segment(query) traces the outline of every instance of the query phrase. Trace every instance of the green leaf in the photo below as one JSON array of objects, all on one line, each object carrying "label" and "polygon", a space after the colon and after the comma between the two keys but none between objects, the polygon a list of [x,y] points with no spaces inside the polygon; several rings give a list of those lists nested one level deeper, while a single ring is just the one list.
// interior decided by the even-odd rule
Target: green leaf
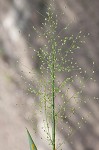
[{"label": "green leaf", "polygon": [[37,150],[37,148],[29,132],[27,128],[26,128],[29,140],[30,150]]}]

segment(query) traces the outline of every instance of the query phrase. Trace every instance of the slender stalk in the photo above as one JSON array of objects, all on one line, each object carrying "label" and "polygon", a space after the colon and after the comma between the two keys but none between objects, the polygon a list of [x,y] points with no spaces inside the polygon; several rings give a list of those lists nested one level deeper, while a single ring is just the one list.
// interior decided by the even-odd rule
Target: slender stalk
[{"label": "slender stalk", "polygon": [[53,141],[52,146],[52,150],[55,150],[55,48],[53,44],[52,47],[52,51],[53,55],[52,58],[53,56],[52,61],[53,61],[52,64],[52,143]]}]

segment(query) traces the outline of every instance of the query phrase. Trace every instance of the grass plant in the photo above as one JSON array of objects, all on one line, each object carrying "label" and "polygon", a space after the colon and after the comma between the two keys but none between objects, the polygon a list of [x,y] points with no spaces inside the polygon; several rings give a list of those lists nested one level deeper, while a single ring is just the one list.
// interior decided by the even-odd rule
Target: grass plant
[{"label": "grass plant", "polygon": [[[56,144],[56,139],[58,124],[60,124],[60,128],[67,134],[67,137],[72,135],[73,131],[72,132],[72,128],[68,123],[68,118],[73,119],[77,108],[77,112],[80,108],[80,103],[86,103],[86,97],[84,100],[82,97],[86,82],[93,79],[94,72],[93,68],[94,66],[94,62],[92,62],[92,67],[90,71],[90,76],[87,76],[87,70],[83,71],[82,69],[73,57],[75,52],[76,54],[79,50],[83,43],[85,43],[86,38],[89,34],[84,35],[82,31],[80,31],[75,35],[71,35],[67,34],[67,31],[69,27],[69,25],[67,25],[61,29],[60,29],[59,25],[58,16],[53,12],[54,8],[54,7],[53,3],[51,3],[48,8],[46,13],[44,15],[39,12],[40,16],[44,18],[44,22],[39,31],[34,25],[33,28],[33,32],[37,32],[38,41],[42,40],[42,38],[44,42],[43,46],[36,50],[34,48],[34,54],[33,59],[36,55],[39,61],[39,68],[40,68],[39,72],[40,78],[37,82],[36,88],[33,88],[32,83],[29,85],[28,89],[28,93],[31,93],[35,95],[39,99],[40,113],[45,115],[45,119],[43,120],[44,124],[44,132],[46,133],[47,139],[50,145],[52,150],[56,150],[60,148],[62,144],[63,143],[60,143]],[[27,131],[30,142],[30,150],[36,150],[37,148],[34,143],[28,130]],[[68,128],[68,132],[66,133],[65,129],[61,126],[63,121],[65,121]],[[79,84],[79,88],[75,91],[72,87],[74,84],[78,86]],[[77,125],[80,130],[81,127],[81,123],[77,120]],[[80,120],[86,122],[86,120],[83,116]],[[59,75],[63,74],[63,76],[62,77]],[[30,33],[29,36],[31,36]]]}]

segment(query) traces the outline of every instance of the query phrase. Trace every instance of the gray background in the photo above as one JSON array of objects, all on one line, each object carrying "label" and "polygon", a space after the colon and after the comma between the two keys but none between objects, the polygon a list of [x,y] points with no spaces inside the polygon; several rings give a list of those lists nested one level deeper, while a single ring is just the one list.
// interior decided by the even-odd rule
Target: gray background
[{"label": "gray background", "polygon": [[[40,128],[42,124],[42,119],[39,113],[35,112],[34,105],[33,105],[36,101],[32,95],[27,96],[26,94],[27,90],[25,82],[29,83],[30,83],[32,75],[29,73],[33,67],[37,71],[39,64],[37,58],[33,59],[30,57],[33,53],[32,49],[37,48],[43,45],[43,41],[39,41],[35,33],[32,33],[32,26],[36,25],[39,30],[42,21],[44,21],[38,11],[45,15],[46,5],[49,5],[49,1],[39,0],[0,0],[0,149],[7,150],[27,150],[29,149],[25,127],[28,127],[34,137],[35,141],[38,146],[38,149],[42,150],[49,149],[46,140],[41,140],[40,137],[44,135]],[[84,96],[91,96],[91,101],[86,104],[82,104],[81,112],[77,110],[76,117],[79,120],[83,112],[91,112],[91,114],[87,121],[80,130],[78,129],[76,124],[72,121],[68,122],[76,132],[68,140],[65,132],[61,131],[58,135],[65,139],[65,146],[62,148],[65,150],[99,150],[99,104],[98,100],[93,100],[93,97],[99,97],[99,59],[99,1],[97,0],[56,0],[56,12],[59,16],[60,26],[59,30],[70,22],[70,26],[68,30],[68,34],[75,34],[81,30],[85,33],[90,33],[90,37],[86,38],[86,43],[82,45],[82,48],[74,56],[82,70],[87,70],[87,76],[90,76],[90,70],[92,67],[92,62],[95,62],[94,68],[95,72],[94,77],[96,79],[96,83],[90,82],[92,81],[87,82],[86,87],[84,91]],[[73,89],[78,89],[77,85],[73,85]],[[21,77],[22,73],[25,77],[25,81]],[[37,134],[34,134],[33,129],[37,130]],[[64,17],[60,17],[62,12],[64,12]],[[29,38],[29,34],[31,34],[31,38]],[[34,125],[31,120],[36,123]],[[64,122],[62,126],[65,126]],[[16,61],[19,60],[19,63]],[[73,141],[73,144],[70,142]]]}]

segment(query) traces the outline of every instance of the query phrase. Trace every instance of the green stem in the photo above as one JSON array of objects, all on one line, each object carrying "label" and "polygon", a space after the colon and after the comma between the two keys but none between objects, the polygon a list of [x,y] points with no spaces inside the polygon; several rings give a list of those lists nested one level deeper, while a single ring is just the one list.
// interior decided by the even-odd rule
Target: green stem
[{"label": "green stem", "polygon": [[52,67],[52,139],[53,145],[52,146],[52,150],[55,150],[55,48],[53,44],[52,46],[53,57],[52,60],[53,58],[52,62],[53,60]]}]

